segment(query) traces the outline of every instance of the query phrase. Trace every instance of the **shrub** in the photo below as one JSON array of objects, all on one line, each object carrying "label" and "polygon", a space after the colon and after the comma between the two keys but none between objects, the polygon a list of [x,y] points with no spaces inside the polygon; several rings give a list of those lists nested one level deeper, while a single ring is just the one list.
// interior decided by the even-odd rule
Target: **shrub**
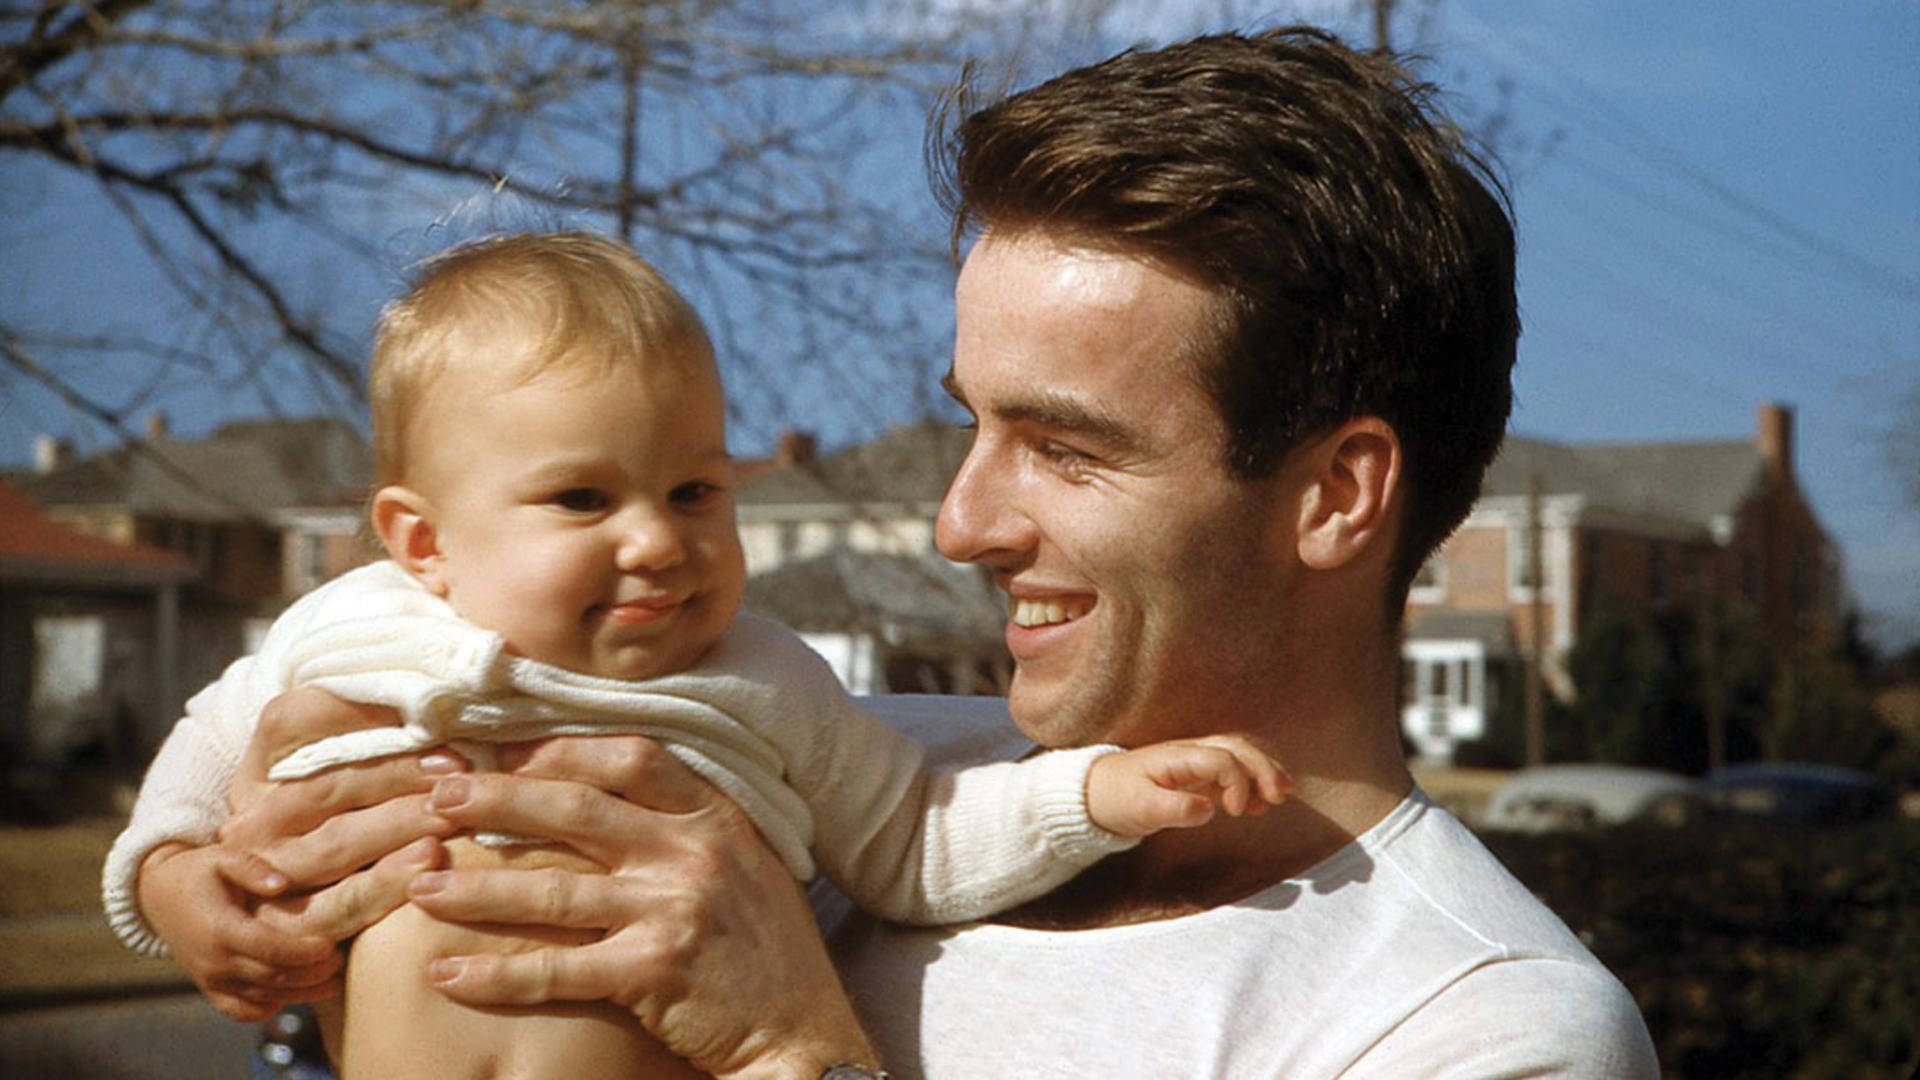
[{"label": "shrub", "polygon": [[1484,839],[1509,867],[1570,924],[1637,997],[1669,1078],[1909,1078],[1920,1064],[1920,825],[1897,820],[1825,829],[1719,825],[1681,830],[1642,828],[1546,835],[1490,835]]}]

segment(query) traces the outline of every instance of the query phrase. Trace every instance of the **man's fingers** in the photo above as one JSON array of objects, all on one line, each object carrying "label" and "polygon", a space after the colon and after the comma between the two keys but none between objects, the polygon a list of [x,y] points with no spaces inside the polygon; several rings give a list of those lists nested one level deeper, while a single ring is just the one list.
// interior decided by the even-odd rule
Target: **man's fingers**
[{"label": "man's fingers", "polygon": [[407,902],[407,883],[417,874],[440,864],[444,852],[436,840],[423,838],[382,858],[369,869],[350,875],[336,884],[297,900],[261,905],[258,915],[263,922],[290,932],[311,935],[330,941],[340,941],[357,934]]},{"label": "man's fingers", "polygon": [[551,1001],[579,1001],[621,997],[622,980],[619,966],[609,962],[601,945],[566,948],[542,948],[518,954],[460,956],[437,959],[428,965],[429,983],[454,1000],[473,1005],[531,1005]]},{"label": "man's fingers", "polygon": [[444,921],[477,921],[603,930],[612,923],[620,906],[615,877],[601,874],[580,874],[550,868],[537,870],[467,870],[421,874],[413,878],[407,897],[429,914]]},{"label": "man's fingers", "polygon": [[215,872],[225,881],[245,893],[262,898],[275,896],[284,891],[290,883],[286,877],[257,855],[250,852],[220,848],[213,864]]},{"label": "man's fingers", "polygon": [[261,1002],[237,994],[207,989],[205,993],[208,1000],[218,1011],[230,1019],[242,1023],[260,1023],[269,1019],[281,1008],[277,1002]]},{"label": "man's fingers", "polygon": [[338,767],[302,780],[259,786],[247,800],[234,800],[241,808],[219,829],[219,842],[249,849],[258,849],[277,838],[308,832],[338,814],[373,806],[394,798],[429,791],[440,776],[459,771],[465,765],[455,756],[441,751],[426,755],[393,757]]},{"label": "man's fingers", "polygon": [[[429,805],[433,812],[464,828],[495,831],[561,842],[603,866],[613,867],[637,845],[659,835],[666,819],[661,812],[639,806],[619,796],[584,784],[496,773],[483,773],[444,779],[434,790]],[[718,803],[704,812],[722,812]]]},{"label": "man's fingers", "polygon": [[[262,919],[250,919],[242,922],[219,938],[220,944],[236,961],[243,958],[273,969],[293,969],[314,966],[339,966],[340,956],[333,939],[305,934],[294,928],[280,927]],[[264,911],[273,906],[296,902],[285,900],[266,901],[259,910]]]},{"label": "man's fingers", "polygon": [[296,884],[317,885],[332,883],[424,837],[448,836],[456,829],[452,822],[430,810],[426,794],[403,797],[334,816],[304,834],[276,843],[263,852],[269,862]]},{"label": "man's fingers", "polygon": [[661,743],[641,735],[560,737],[506,746],[501,753],[501,769],[527,777],[574,781],[592,785],[641,806],[667,813],[689,813],[720,799],[719,793],[668,751]]}]

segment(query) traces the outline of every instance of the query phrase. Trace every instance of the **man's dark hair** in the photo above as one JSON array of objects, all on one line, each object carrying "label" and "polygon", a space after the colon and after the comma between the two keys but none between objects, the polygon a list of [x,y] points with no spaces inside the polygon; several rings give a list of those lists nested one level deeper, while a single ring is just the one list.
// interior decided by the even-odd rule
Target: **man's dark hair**
[{"label": "man's dark hair", "polygon": [[1289,450],[1358,416],[1375,415],[1392,425],[1403,446],[1406,515],[1386,599],[1396,616],[1417,568],[1470,511],[1511,409],[1510,376],[1519,329],[1514,292],[1514,241],[1503,186],[1430,103],[1431,91],[1389,58],[1356,52],[1321,30],[1292,26],[1255,36],[1214,35],[1152,51],[1130,51],[974,110],[964,86],[952,95],[929,135],[929,156],[943,200],[952,212],[955,250],[971,229],[1036,230],[1064,240],[1159,259],[1214,286],[1222,299],[1217,333],[1203,351],[1199,373],[1229,428],[1228,469],[1247,480],[1270,475]]}]

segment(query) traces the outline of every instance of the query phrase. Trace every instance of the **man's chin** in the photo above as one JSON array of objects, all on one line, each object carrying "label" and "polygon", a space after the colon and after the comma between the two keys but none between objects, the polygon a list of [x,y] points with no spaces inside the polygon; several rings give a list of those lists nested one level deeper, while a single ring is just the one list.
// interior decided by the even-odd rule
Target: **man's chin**
[{"label": "man's chin", "polygon": [[1017,668],[1008,693],[1009,713],[1015,725],[1033,742],[1046,748],[1061,748],[1100,742],[1097,719],[1089,721],[1083,704],[1054,683],[1029,678],[1024,681]]}]

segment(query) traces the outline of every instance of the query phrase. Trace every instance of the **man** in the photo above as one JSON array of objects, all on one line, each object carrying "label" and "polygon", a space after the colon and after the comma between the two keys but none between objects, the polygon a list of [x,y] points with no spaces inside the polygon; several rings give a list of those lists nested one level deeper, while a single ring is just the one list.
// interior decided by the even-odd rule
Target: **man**
[{"label": "man", "polygon": [[978,423],[975,442],[940,511],[937,543],[948,557],[985,565],[1010,596],[1011,719],[1046,747],[1243,732],[1287,765],[1295,797],[1271,814],[1159,835],[994,922],[927,932],[849,918],[831,942],[851,995],[842,996],[794,895],[732,813],[654,753],[612,771],[573,746],[550,746],[536,772],[631,795],[639,807],[562,780],[488,775],[441,782],[431,806],[448,821],[568,839],[614,871],[605,878],[424,874],[411,896],[437,916],[602,927],[604,942],[525,958],[461,958],[434,967],[436,985],[469,1003],[615,997],[697,1065],[720,1075],[818,1076],[837,1061],[930,1076],[1643,1076],[1657,1072],[1644,1028],[1627,992],[1464,829],[1415,790],[1400,753],[1396,700],[1399,619],[1412,574],[1468,511],[1505,426],[1516,335],[1511,227],[1480,169],[1397,68],[1308,29],[1202,39],[1081,69],[964,117],[948,142],[957,236],[979,229],[956,288],[957,336],[947,387]]}]

